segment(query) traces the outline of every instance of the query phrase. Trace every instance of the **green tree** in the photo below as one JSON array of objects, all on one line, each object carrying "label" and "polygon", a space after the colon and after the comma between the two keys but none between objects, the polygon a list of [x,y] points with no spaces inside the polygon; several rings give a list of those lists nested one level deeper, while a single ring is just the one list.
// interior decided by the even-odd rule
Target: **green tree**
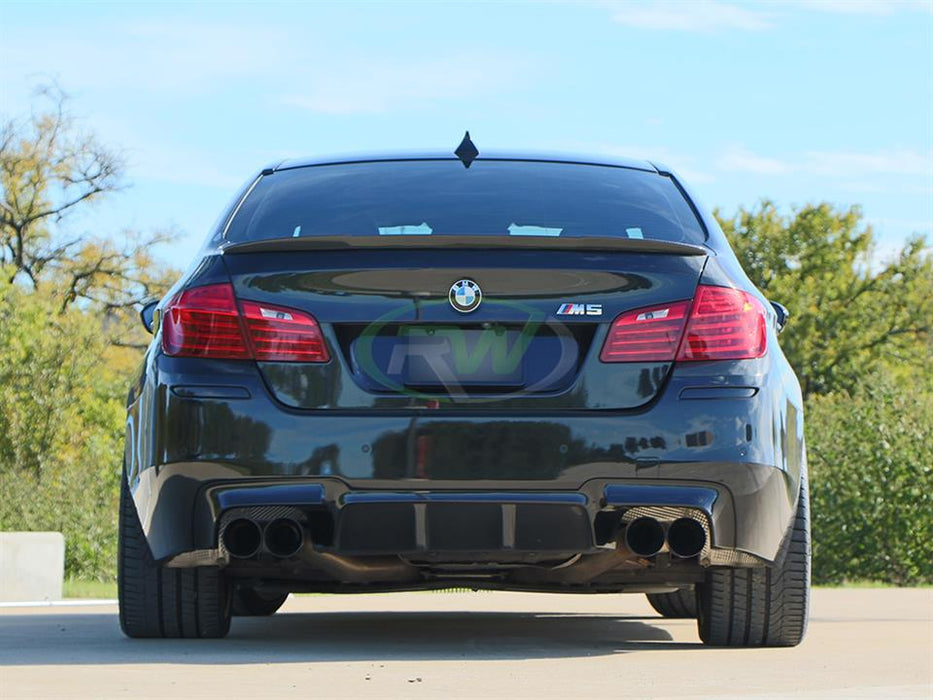
[{"label": "green tree", "polygon": [[828,204],[809,205],[783,216],[769,200],[752,209],[741,209],[731,218],[718,217],[745,271],[766,296],[787,306],[791,316],[780,343],[799,376],[806,401],[806,428],[810,467],[813,528],[814,580],[827,584],[867,578],[901,585],[933,581],[933,549],[929,536],[933,526],[933,374],[929,370],[933,355],[933,261],[923,238],[911,238],[891,260],[879,261],[874,256],[875,240],[871,228],[863,223],[859,207],[837,210]]},{"label": "green tree", "polygon": [[77,230],[75,214],[104,202],[123,187],[123,160],[91,134],[85,133],[69,113],[67,97],[57,88],[39,90],[37,109],[28,118],[0,120],[0,410],[0,530],[57,530],[66,536],[66,572],[73,576],[108,579],[114,576],[117,498],[122,459],[126,388],[140,361],[139,350],[148,340],[134,313],[139,300],[162,294],[176,273],[152,258],[152,247],[169,237],[128,232],[109,237]]},{"label": "green tree", "polygon": [[[8,118],[0,126],[0,274],[31,289],[46,288],[57,298],[59,313],[77,301],[113,317],[126,318],[136,304],[165,290],[174,272],[153,262],[151,248],[172,239],[171,233],[142,234],[128,230],[115,237],[73,230],[70,224],[76,214],[97,205],[124,187],[124,162],[119,153],[102,144],[94,134],[83,131],[69,111],[69,97],[56,86],[44,86],[37,90],[37,109],[27,119]],[[130,332],[131,342],[139,342],[136,325],[110,322],[107,329]]]},{"label": "green tree", "polygon": [[933,260],[923,238],[912,238],[892,260],[880,262],[873,257],[875,242],[871,227],[864,224],[859,207],[839,211],[825,203],[803,207],[783,216],[771,201],[763,201],[756,209],[741,209],[729,219],[716,214],[746,273],[768,298],[785,304],[792,317],[780,343],[799,376],[804,396],[840,390],[853,391],[874,371],[893,372],[904,378],[920,376],[931,382],[928,368],[933,358]]},{"label": "green tree", "polygon": [[819,583],[838,583],[855,579],[868,579],[904,585],[933,582],[933,394],[916,382],[894,382],[888,375],[875,375],[852,395],[843,392],[813,397],[808,405],[807,434],[811,479],[811,501],[813,529],[813,577]]},{"label": "green tree", "polygon": [[123,402],[129,373],[113,364],[114,354],[128,352],[108,344],[100,315],[73,306],[60,312],[58,299],[43,290],[30,290],[4,279],[0,281],[0,495],[0,530],[51,530],[63,532],[66,540],[66,569],[69,575],[106,579],[112,577],[115,548],[117,488],[123,437]]}]

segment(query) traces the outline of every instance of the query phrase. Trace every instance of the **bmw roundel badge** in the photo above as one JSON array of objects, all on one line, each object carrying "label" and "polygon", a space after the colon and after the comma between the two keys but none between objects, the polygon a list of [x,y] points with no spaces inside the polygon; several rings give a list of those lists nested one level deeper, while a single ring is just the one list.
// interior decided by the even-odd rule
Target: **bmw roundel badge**
[{"label": "bmw roundel badge", "polygon": [[482,300],[482,292],[478,284],[472,280],[468,279],[460,279],[451,286],[449,293],[449,299],[450,303],[455,310],[464,313],[468,313],[473,311],[478,308]]}]

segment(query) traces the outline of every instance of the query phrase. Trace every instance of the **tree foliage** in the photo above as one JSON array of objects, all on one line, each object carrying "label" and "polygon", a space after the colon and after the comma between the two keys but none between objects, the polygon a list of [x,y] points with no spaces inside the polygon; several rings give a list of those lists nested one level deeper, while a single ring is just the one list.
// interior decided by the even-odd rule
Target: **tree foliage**
[{"label": "tree foliage", "polygon": [[898,584],[933,583],[933,500],[933,354],[933,261],[923,238],[910,239],[889,261],[878,261],[874,256],[875,241],[871,228],[863,223],[858,206],[840,211],[825,203],[805,206],[785,217],[772,202],[764,201],[756,209],[740,209],[733,217],[719,219],[746,273],[765,295],[788,306],[791,318],[779,340],[799,376],[806,400],[806,429],[810,466],[813,527],[814,580],[826,584],[864,578]]},{"label": "tree foliage", "polygon": [[79,134],[67,109],[67,97],[54,87],[43,87],[39,93],[51,103],[50,109],[34,114],[26,121],[8,120],[0,128],[0,181],[4,195],[0,210],[0,223],[3,263],[11,269],[11,280],[22,273],[36,286],[49,265],[60,265],[70,250],[82,244],[81,237],[55,241],[51,229],[83,204],[90,204],[105,194],[120,189],[123,164],[119,156],[102,146],[93,135]]},{"label": "tree foliage", "polygon": [[66,540],[66,572],[73,576],[108,579],[113,578],[116,540],[116,507],[121,463],[126,389],[147,338],[136,317],[134,306],[142,299],[163,294],[175,272],[152,257],[152,247],[168,237],[127,232],[116,236],[88,235],[73,226],[78,216],[122,189],[123,160],[91,134],[84,133],[69,113],[67,97],[55,88],[40,90],[41,110],[22,120],[10,119],[0,123],[0,406],[0,530],[54,530],[63,532]]},{"label": "tree foliage", "polygon": [[0,279],[0,495],[0,530],[51,530],[64,532],[66,543],[66,568],[70,575],[107,579],[112,577],[115,546],[115,523],[118,476],[121,463],[125,387],[132,366],[139,362],[136,353],[107,343],[101,316],[73,306],[61,313],[58,300],[42,289],[32,290]]},{"label": "tree foliage", "polygon": [[805,396],[836,391],[854,391],[867,376],[878,371],[896,371],[906,377],[928,366],[933,358],[933,258],[921,237],[910,240],[892,260],[880,262],[873,257],[875,242],[872,229],[864,224],[858,206],[840,211],[825,203],[805,206],[786,216],[780,213],[772,202],[765,201],[752,210],[742,208],[729,219],[716,213],[745,271],[766,296],[785,305],[790,310],[790,323],[781,337],[781,344],[799,378]]},{"label": "tree foliage", "polygon": [[917,382],[895,382],[887,375],[871,376],[855,394],[838,393],[811,398],[807,418],[807,434],[810,461],[813,534],[813,571],[817,583],[840,583],[847,580],[868,579],[904,585],[933,582],[933,393]]},{"label": "tree foliage", "polygon": [[166,287],[172,272],[161,265],[154,265],[150,249],[171,239],[170,233],[143,234],[128,231],[115,238],[85,233],[69,226],[78,213],[96,205],[123,188],[125,163],[121,155],[102,144],[94,134],[83,131],[69,110],[69,97],[54,85],[37,91],[39,109],[24,119],[7,118],[0,126],[0,270],[5,278],[35,288],[46,287],[57,297],[59,313],[80,301],[113,316],[125,316],[127,310]]}]

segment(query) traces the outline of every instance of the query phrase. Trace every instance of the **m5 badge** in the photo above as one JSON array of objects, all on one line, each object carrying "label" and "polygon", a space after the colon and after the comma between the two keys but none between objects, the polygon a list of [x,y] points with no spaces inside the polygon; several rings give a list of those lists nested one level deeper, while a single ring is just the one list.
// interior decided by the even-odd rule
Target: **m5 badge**
[{"label": "m5 badge", "polygon": [[556,315],[562,316],[577,315],[598,316],[602,315],[602,304],[597,304],[565,303],[558,308]]}]

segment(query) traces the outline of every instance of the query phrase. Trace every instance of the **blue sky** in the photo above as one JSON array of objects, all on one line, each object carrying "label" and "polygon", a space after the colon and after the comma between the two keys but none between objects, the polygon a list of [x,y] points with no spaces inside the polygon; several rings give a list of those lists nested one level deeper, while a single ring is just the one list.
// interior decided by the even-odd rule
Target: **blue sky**
[{"label": "blue sky", "polygon": [[679,170],[707,205],[730,211],[768,196],[784,207],[825,200],[841,205],[859,204],[880,235],[882,257],[916,231],[933,237],[933,1],[693,2],[557,2],[553,3],[179,4],[0,3],[0,112],[5,117],[28,112],[33,86],[52,76],[74,97],[74,110],[105,142],[126,150],[132,187],[67,226],[102,234],[175,227],[183,236],[163,256],[184,267],[235,188],[259,167],[282,157],[378,150],[454,148],[467,127],[480,148],[575,151],[657,158]]}]

